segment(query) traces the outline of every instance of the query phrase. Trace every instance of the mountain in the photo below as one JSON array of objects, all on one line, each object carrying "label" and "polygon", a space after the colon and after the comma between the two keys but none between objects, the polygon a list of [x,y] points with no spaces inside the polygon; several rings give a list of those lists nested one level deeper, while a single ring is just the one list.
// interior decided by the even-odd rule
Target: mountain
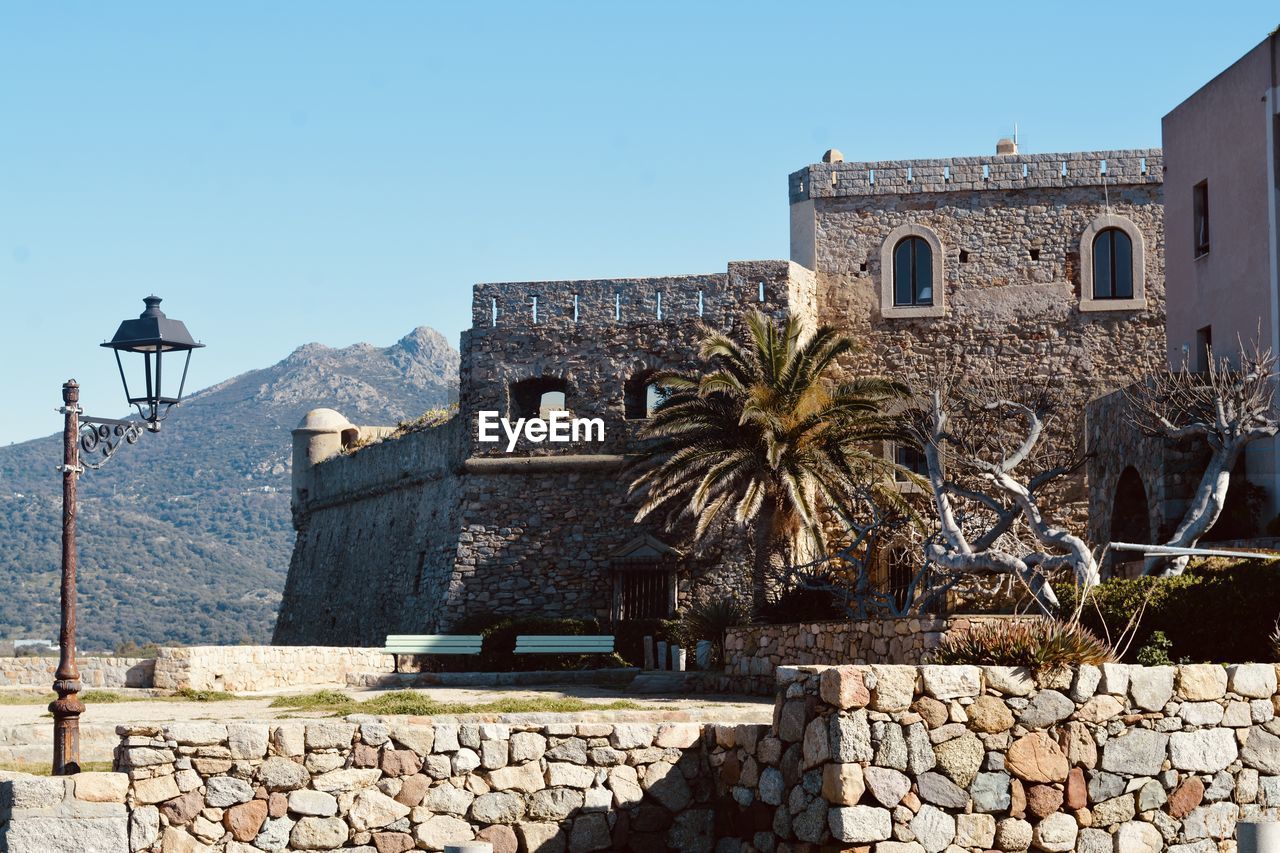
[{"label": "mountain", "polygon": [[[305,344],[275,366],[245,373],[194,394],[172,411],[160,434],[144,434],[136,445],[122,447],[101,471],[89,471],[80,478],[79,549],[79,634],[81,650],[110,649],[121,642],[197,643],[269,642],[293,544],[290,510],[291,431],[309,409],[332,406],[357,424],[394,424],[456,400],[459,355],[438,332],[422,326],[386,349],[362,343],[336,350],[319,344]],[[0,448],[0,637],[57,637],[59,615],[61,481],[54,467],[61,461],[61,434]]]}]

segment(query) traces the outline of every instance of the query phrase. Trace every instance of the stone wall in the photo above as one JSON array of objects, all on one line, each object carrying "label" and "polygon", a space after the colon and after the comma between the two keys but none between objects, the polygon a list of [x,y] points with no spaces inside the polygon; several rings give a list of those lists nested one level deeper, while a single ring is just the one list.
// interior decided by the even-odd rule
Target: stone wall
[{"label": "stone wall", "polygon": [[[1202,440],[1175,443],[1158,436],[1145,435],[1135,424],[1132,407],[1122,390],[1090,401],[1085,411],[1088,456],[1086,469],[1089,489],[1089,540],[1100,545],[1115,541],[1143,543],[1166,541],[1179,524],[1208,461],[1208,448]],[[1132,553],[1110,553],[1104,569],[1121,562],[1140,560],[1140,556]],[[1131,488],[1122,490],[1121,477],[1134,478],[1141,483],[1141,495]]]},{"label": "stone wall", "polygon": [[346,686],[349,675],[393,672],[394,657],[374,648],[359,648],[300,646],[195,646],[187,647],[161,648],[155,664],[154,687],[164,689],[226,690],[231,692],[262,691],[290,687],[320,685]]},{"label": "stone wall", "polygon": [[724,642],[725,674],[735,678],[760,677],[771,679],[779,666],[855,663],[924,664],[927,653],[936,647],[948,631],[965,629],[978,622],[1017,619],[1022,617],[994,615],[957,615],[953,616],[928,616],[894,619],[739,626],[727,629]]},{"label": "stone wall", "polygon": [[[713,738],[699,723],[561,723],[529,725],[351,717],[346,720],[228,724],[199,723],[123,726],[116,764],[132,778],[128,799],[132,810],[130,850],[197,851],[218,849],[230,853],[265,851],[355,849],[369,853],[400,853],[412,849],[441,850],[444,845],[478,838],[492,842],[496,851],[710,850],[716,833]],[[743,740],[754,740],[762,726],[745,726]]]},{"label": "stone wall", "polygon": [[129,850],[128,827],[129,816],[125,803],[131,780],[125,773],[82,773],[72,777],[45,778],[0,771],[0,849],[8,853],[122,853]]},{"label": "stone wall", "polygon": [[1172,667],[1088,666],[1037,675],[1016,668],[963,666],[802,667],[781,669],[775,728],[783,749],[780,781],[766,796],[763,770],[758,787],[760,799],[786,806],[775,811],[774,834],[809,842],[875,845],[876,853],[938,853],[943,850],[1074,851],[1080,853],[1213,853],[1235,836],[1237,820],[1275,820],[1280,802],[1280,721],[1275,720],[1277,674],[1274,664],[1228,666],[1208,664]]},{"label": "stone wall", "polygon": [[461,481],[458,475],[464,452],[462,423],[456,418],[441,426],[363,448],[353,454],[334,457],[309,469],[306,500],[295,506],[296,541],[273,639],[273,643],[322,645],[336,642],[380,646],[388,633],[433,633],[459,542]]},{"label": "stone wall", "polygon": [[[152,677],[155,661],[151,659],[111,657],[80,657],[77,662],[83,684],[86,689],[103,688],[136,688],[152,686]],[[59,660],[55,657],[33,657],[21,656],[0,658],[0,686],[26,686],[50,688]]]},{"label": "stone wall", "polygon": [[789,175],[789,195],[792,203],[824,198],[879,195],[890,196],[973,191],[1047,189],[1135,185],[1159,185],[1163,183],[1163,153],[1159,148],[1107,151],[1000,155],[860,162],[827,162],[810,165]]},{"label": "stone wall", "polygon": [[1280,702],[1275,665],[1145,667],[1107,664],[1039,673],[1012,667],[868,665],[782,667],[773,726],[640,721],[523,723],[356,717],[344,720],[122,726],[116,766],[130,776],[131,850],[223,850],[227,853],[337,848],[400,853],[479,837],[503,851],[659,850],[792,853],[827,844],[884,853],[1039,850],[1054,853],[1217,853],[1241,820],[1275,820],[1280,806]]}]

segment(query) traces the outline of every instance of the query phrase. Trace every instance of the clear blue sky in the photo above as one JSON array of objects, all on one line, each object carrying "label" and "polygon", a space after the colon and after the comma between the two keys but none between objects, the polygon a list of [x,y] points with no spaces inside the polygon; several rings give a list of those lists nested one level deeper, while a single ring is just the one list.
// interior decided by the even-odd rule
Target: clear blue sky
[{"label": "clear blue sky", "polygon": [[152,291],[208,345],[193,361],[194,388],[274,362],[304,342],[389,344],[418,324],[433,325],[455,343],[469,320],[470,284],[479,281],[603,277],[723,271],[727,260],[787,257],[786,175],[836,146],[851,160],[984,154],[1018,122],[1023,150],[1044,151],[1158,146],[1160,116],[1280,25],[1274,1],[1173,7],[1170,3],[1018,4],[896,3],[523,3],[331,2],[103,3],[4,0],[0,10],[0,444],[56,431],[59,384],[71,375],[82,381],[86,409],[105,416],[123,413],[113,362],[97,344]]}]

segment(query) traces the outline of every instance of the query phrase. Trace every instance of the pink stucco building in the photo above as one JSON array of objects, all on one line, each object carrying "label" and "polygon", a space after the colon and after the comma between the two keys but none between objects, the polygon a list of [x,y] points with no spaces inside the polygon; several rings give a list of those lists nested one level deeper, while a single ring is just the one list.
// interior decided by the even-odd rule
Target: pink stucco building
[{"label": "pink stucco building", "polygon": [[[1203,367],[1207,343],[1221,356],[1236,352],[1239,342],[1260,337],[1261,343],[1280,353],[1280,282],[1277,232],[1280,203],[1280,31],[1273,33],[1163,117],[1167,335],[1170,367],[1178,368],[1186,359],[1195,370]],[[1253,444],[1245,461],[1249,479],[1269,493],[1268,519],[1280,510],[1280,440]]]}]

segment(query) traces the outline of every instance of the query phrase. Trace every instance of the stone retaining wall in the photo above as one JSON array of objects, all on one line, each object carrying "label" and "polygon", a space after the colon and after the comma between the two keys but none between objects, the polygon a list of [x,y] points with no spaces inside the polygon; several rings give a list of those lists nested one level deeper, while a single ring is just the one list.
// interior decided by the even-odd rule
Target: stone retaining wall
[{"label": "stone retaining wall", "polygon": [[1223,667],[1209,664],[1172,667],[1090,666],[1038,675],[1016,668],[963,666],[859,666],[783,668],[775,731],[782,744],[781,784],[766,793],[762,772],[758,797],[787,807],[775,810],[774,835],[808,842],[874,845],[875,853],[937,853],[944,850],[1039,850],[1051,853],[1211,853],[1232,848],[1237,820],[1275,820],[1280,802],[1280,721],[1276,721],[1277,671],[1272,663]]},{"label": "stone retaining wall", "polygon": [[[150,659],[115,657],[83,657],[77,660],[84,688],[117,688],[150,687],[155,661]],[[59,660],[55,657],[36,657],[20,656],[0,658],[0,686],[28,686],[49,688],[54,680],[54,674]]]},{"label": "stone retaining wall", "polygon": [[[1280,802],[1280,731],[1276,665],[1146,667],[1108,664],[1038,674],[1012,667],[864,665],[781,667],[773,725],[725,725],[643,720],[603,722],[457,722],[449,719],[351,717],[341,720],[121,726],[116,765],[128,777],[129,850],[236,853],[342,849],[384,853],[442,849],[445,844],[479,837],[508,853],[605,850],[799,853],[819,847],[877,853],[977,853],[990,850],[1059,853],[1216,853],[1233,849],[1238,820],[1276,820]],[[23,808],[53,809],[39,814],[4,805],[8,838],[35,837],[26,820],[82,821],[80,806],[46,792]],[[86,848],[58,846],[69,830],[47,822],[44,853]]]},{"label": "stone retaining wall", "polygon": [[[490,841],[496,851],[710,850],[716,835],[717,808],[713,766],[727,760],[713,733],[698,723],[563,723],[524,725],[353,716],[345,720],[234,724],[194,723],[122,726],[116,765],[130,775],[131,851],[262,851],[355,849],[367,853],[402,853],[411,849],[440,850],[447,844],[479,839]],[[741,726],[743,741],[755,742],[766,726]]]},{"label": "stone retaining wall", "polygon": [[349,676],[362,673],[385,673],[394,671],[393,657],[374,648],[295,646],[192,646],[188,647],[161,648],[155,664],[154,687],[164,689],[224,690],[233,692],[258,691],[300,686],[346,686]]},{"label": "stone retaining wall", "polygon": [[742,626],[728,629],[725,639],[725,673],[735,677],[758,676],[771,677],[778,666],[793,665],[864,663],[920,664],[948,631],[967,628],[978,622],[1023,618],[997,615],[956,615],[941,617],[916,617],[893,619]]},{"label": "stone retaining wall", "polygon": [[46,778],[0,772],[0,849],[10,853],[60,853],[65,850],[80,853],[121,853],[128,850],[128,813],[125,802],[130,780],[125,773],[82,773],[72,777]]}]

